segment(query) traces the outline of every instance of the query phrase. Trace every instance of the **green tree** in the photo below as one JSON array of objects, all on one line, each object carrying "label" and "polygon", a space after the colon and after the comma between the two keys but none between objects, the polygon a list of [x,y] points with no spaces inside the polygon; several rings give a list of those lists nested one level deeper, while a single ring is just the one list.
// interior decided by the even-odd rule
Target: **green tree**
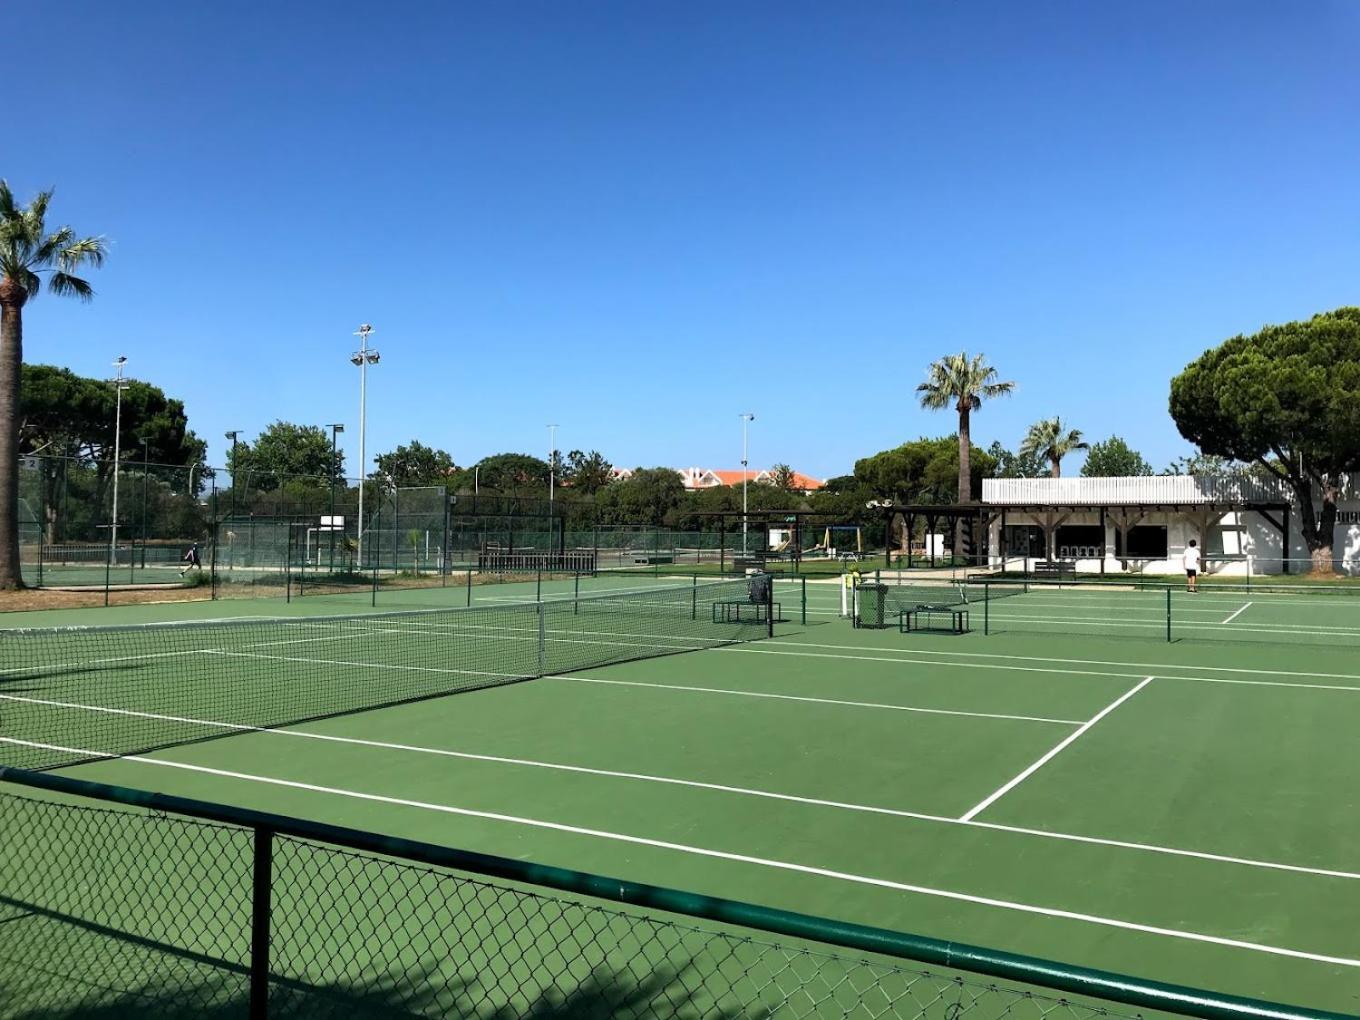
[{"label": "green tree", "polygon": [[922,407],[933,410],[954,409],[958,415],[958,476],[957,497],[959,502],[970,502],[972,497],[971,438],[970,426],[971,414],[981,408],[984,400],[1011,394],[1016,384],[1011,381],[998,381],[999,372],[987,363],[982,353],[971,358],[965,351],[942,358],[929,366],[927,381],[917,387]]},{"label": "green tree", "polygon": [[1207,454],[1250,462],[1290,488],[1300,511],[1302,534],[1317,572],[1331,572],[1338,499],[1345,476],[1360,471],[1360,307],[1345,307],[1302,321],[1267,327],[1252,335],[1238,335],[1209,350],[1171,381],[1170,412],[1181,434]]},{"label": "green tree", "polygon": [[93,295],[92,285],[75,273],[85,266],[102,266],[107,248],[102,237],[80,237],[67,225],[48,232],[46,221],[52,191],[40,192],[27,207],[18,206],[7,182],[0,180],[0,590],[22,586],[19,549],[18,484],[23,314],[26,303],[38,296],[46,273],[48,290],[57,296],[71,296],[87,302]]},{"label": "green tree", "polygon": [[572,489],[584,496],[593,496],[613,481],[613,466],[596,450],[585,452],[578,450],[572,450],[567,454],[565,477]]},{"label": "green tree", "polygon": [[390,480],[392,485],[399,488],[423,486],[451,485],[459,470],[450,454],[443,450],[429,447],[413,439],[409,445],[400,445],[393,451],[377,455],[374,460],[378,474]]},{"label": "green tree", "polygon": [[475,465],[477,484],[480,488],[516,496],[545,495],[548,486],[549,466],[545,460],[528,455],[516,453],[503,453],[484,458]]},{"label": "green tree", "polygon": [[998,441],[993,441],[986,451],[995,464],[993,478],[1030,478],[1041,477],[1049,473],[1049,468],[1038,455],[1031,453],[1026,454],[1014,452],[1007,449]]},{"label": "green tree", "polygon": [[1031,426],[1021,444],[1020,453],[1026,456],[1038,456],[1048,461],[1053,478],[1061,477],[1061,460],[1075,450],[1089,448],[1080,431],[1066,427],[1058,416],[1049,419],[1043,419]]},{"label": "green tree", "polygon": [[[58,517],[63,509],[71,509],[71,482],[77,485],[86,508],[91,527],[106,523],[107,499],[113,476],[113,466],[116,391],[107,381],[79,376],[67,369],[44,365],[23,365],[20,407],[19,445],[22,455],[61,458],[66,464],[43,468],[46,540],[55,542],[65,523]],[[130,381],[122,396],[121,473],[140,472],[144,459],[163,480],[161,485],[171,488],[188,503],[199,493],[205,472],[201,467],[206,452],[204,443],[189,429],[183,404],[149,383]],[[168,468],[197,466],[200,470],[184,472],[164,471]],[[88,472],[93,480],[87,485],[76,472]],[[58,498],[63,488],[68,498]]]},{"label": "green tree", "polygon": [[680,476],[672,467],[638,468],[630,477],[611,484],[599,492],[595,503],[601,524],[642,524],[659,526],[672,519],[685,502],[686,493]]},{"label": "green tree", "polygon": [[279,420],[268,426],[252,444],[236,443],[228,453],[228,464],[234,483],[239,476],[247,489],[266,492],[278,489],[291,479],[310,487],[328,488],[332,481],[344,481],[344,455],[342,450],[332,450],[331,437],[323,427],[297,424]]},{"label": "green tree", "polygon": [[[922,503],[943,504],[952,503],[959,470],[959,447],[955,436],[922,438],[856,461],[854,478],[863,493],[868,493],[874,499],[886,499],[896,503]],[[987,451],[976,450],[970,460],[970,486],[977,485],[995,469],[995,462]]]},{"label": "green tree", "polygon": [[1189,456],[1185,456],[1174,459],[1162,473],[1164,475],[1188,475],[1219,476],[1232,473],[1236,466],[1230,458],[1222,457],[1198,452]]},{"label": "green tree", "polygon": [[771,484],[776,488],[785,491],[793,491],[795,484],[795,474],[791,466],[786,463],[777,463],[771,469],[769,479]]},{"label": "green tree", "polygon": [[1139,452],[1133,450],[1120,436],[1112,436],[1108,439],[1094,443],[1090,447],[1086,461],[1080,473],[1085,477],[1118,477],[1145,476],[1153,474],[1152,468]]}]

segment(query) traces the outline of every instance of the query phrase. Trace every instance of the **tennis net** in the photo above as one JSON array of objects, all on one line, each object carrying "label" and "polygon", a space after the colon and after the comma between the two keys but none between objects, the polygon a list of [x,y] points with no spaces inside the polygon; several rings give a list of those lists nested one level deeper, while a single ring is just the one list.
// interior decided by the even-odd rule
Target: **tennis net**
[{"label": "tennis net", "polygon": [[0,761],[23,768],[43,769],[279,726],[577,670],[749,640],[769,634],[768,614],[722,612],[723,604],[750,602],[754,589],[745,579],[605,595],[461,608],[341,616],[200,621],[132,626],[0,631]]}]

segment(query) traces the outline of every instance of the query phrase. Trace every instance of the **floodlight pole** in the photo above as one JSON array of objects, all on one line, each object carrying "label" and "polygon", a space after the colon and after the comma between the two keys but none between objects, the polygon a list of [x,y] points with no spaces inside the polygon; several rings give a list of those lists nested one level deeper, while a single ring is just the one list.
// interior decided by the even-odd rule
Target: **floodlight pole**
[{"label": "floodlight pole", "polygon": [[149,445],[149,440],[144,437],[139,437],[139,441],[143,448],[143,473],[141,519],[142,559],[142,568],[145,569],[145,559],[148,534],[148,525],[147,521],[148,507]]},{"label": "floodlight pole", "polygon": [[755,420],[754,414],[747,412],[740,415],[742,421],[743,449],[741,462],[743,469],[742,489],[743,501],[742,536],[742,545],[743,557],[748,556],[748,500],[747,496],[748,464],[748,429],[749,423]]},{"label": "floodlight pole", "polygon": [[230,458],[231,462],[232,488],[231,515],[234,520],[236,513],[237,488],[236,483],[236,473],[238,469],[237,450],[239,446],[239,430],[225,432],[225,438],[232,442]]},{"label": "floodlight pole", "polygon": [[116,369],[116,375],[113,381],[116,391],[115,442],[113,469],[112,515],[110,534],[110,556],[112,561],[116,563],[119,490],[119,465],[121,454],[121,396],[126,384],[123,373],[127,358],[120,355],[113,364]]},{"label": "floodlight pole", "polygon": [[344,431],[344,425],[340,423],[333,423],[328,426],[332,432],[332,442],[330,472],[330,493],[329,510],[331,518],[329,535],[330,557],[330,571],[334,574],[334,523],[336,502],[337,461],[336,457],[337,445],[337,435]]},{"label": "floodlight pole", "polygon": [[550,519],[552,515],[555,494],[555,462],[556,448],[555,437],[556,431],[559,426],[556,424],[547,424],[547,428],[550,434],[549,478],[550,484]]},{"label": "floodlight pole", "polygon": [[368,348],[368,339],[374,328],[369,324],[364,324],[353,334],[361,338],[360,350],[351,355],[351,362],[359,368],[361,377],[360,398],[359,496],[357,536],[357,562],[362,565],[364,491],[366,474],[366,372],[368,365],[379,363],[379,352]]}]

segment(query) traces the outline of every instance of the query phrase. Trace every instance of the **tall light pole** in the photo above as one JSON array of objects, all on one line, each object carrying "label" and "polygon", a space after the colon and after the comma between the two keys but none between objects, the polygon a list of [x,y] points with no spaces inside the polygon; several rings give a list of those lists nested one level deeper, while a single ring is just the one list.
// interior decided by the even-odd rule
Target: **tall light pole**
[{"label": "tall light pole", "polygon": [[146,548],[148,533],[148,524],[147,520],[148,510],[149,447],[149,440],[145,437],[138,436],[138,440],[143,448],[143,469],[141,519],[141,538],[142,542],[141,567],[145,569]]},{"label": "tall light pole", "polygon": [[360,369],[361,382],[360,393],[360,424],[358,525],[356,550],[356,560],[362,568],[363,515],[364,503],[364,485],[367,465],[366,457],[366,371],[368,366],[378,364],[380,359],[379,352],[368,347],[368,340],[374,328],[369,324],[363,324],[353,333],[361,339],[360,349],[352,354],[350,361]]},{"label": "tall light pole", "polygon": [[555,435],[556,431],[559,426],[556,424],[547,424],[547,428],[550,434],[550,454],[549,458],[550,478],[550,513],[554,498],[555,488],[555,468],[556,450]]},{"label": "tall light pole", "polygon": [[119,356],[113,364],[116,370],[116,377],[112,380],[116,391],[115,439],[113,470],[112,516],[110,535],[110,554],[112,562],[116,563],[117,549],[117,533],[119,490],[119,468],[121,453],[121,395],[127,384],[123,374],[127,360],[126,356]]},{"label": "tall light pole", "polygon": [[236,473],[238,469],[237,451],[239,444],[238,438],[241,430],[227,431],[224,436],[232,443],[230,457],[231,465],[232,487],[231,515],[234,520],[236,513],[237,488],[236,481]]},{"label": "tall light pole", "polygon": [[549,551],[552,551],[555,528],[556,528],[554,513],[555,483],[556,451],[555,436],[558,424],[547,424],[550,435],[549,476],[549,502],[548,537]]},{"label": "tall light pole", "polygon": [[741,462],[743,469],[742,487],[743,499],[742,537],[743,556],[748,555],[748,519],[747,515],[748,505],[747,495],[748,457],[748,425],[755,420],[755,414],[747,412],[740,415],[742,422],[742,458]]},{"label": "tall light pole", "polygon": [[334,524],[336,504],[337,461],[336,457],[337,445],[337,434],[344,432],[344,425],[340,423],[333,423],[328,426],[332,432],[332,441],[330,475],[330,496],[329,511],[331,518],[329,534],[330,558],[330,571],[334,572]]}]

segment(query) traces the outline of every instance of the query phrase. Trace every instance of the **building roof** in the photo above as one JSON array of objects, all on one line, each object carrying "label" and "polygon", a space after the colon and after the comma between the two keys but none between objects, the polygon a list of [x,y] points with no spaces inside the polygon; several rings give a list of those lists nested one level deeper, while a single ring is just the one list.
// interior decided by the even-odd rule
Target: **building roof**
[{"label": "building roof", "polygon": [[1289,495],[1278,481],[1245,475],[1217,477],[1188,475],[1163,476],[984,479],[981,502],[985,504],[1112,505],[1278,503],[1287,501]]},{"label": "building roof", "polygon": [[[749,483],[770,483],[774,473],[770,470],[739,469],[733,470],[691,467],[678,470],[686,487],[691,489],[741,485],[744,477]],[[824,482],[794,470],[791,489],[807,492],[822,488]]]}]

